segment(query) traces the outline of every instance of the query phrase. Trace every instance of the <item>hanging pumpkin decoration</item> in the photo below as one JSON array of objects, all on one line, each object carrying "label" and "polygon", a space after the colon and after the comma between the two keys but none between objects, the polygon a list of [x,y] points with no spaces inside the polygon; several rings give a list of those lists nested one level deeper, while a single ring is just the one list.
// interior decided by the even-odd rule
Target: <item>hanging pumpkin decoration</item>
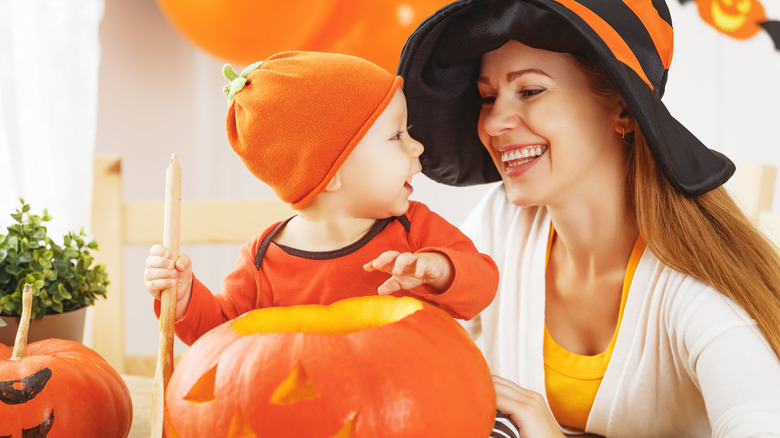
[{"label": "hanging pumpkin decoration", "polygon": [[776,20],[768,20],[763,6],[760,0],[678,0],[682,5],[692,1],[696,2],[699,14],[702,20],[721,32],[736,39],[746,39],[750,38],[763,29],[771,38],[777,50],[780,50],[780,23]]},{"label": "hanging pumpkin decoration", "polygon": [[439,8],[447,4],[451,0],[305,0],[296,2],[245,0],[156,0],[160,10],[177,31],[196,46],[218,58],[232,63],[247,65],[266,58],[275,53],[290,50],[302,50],[336,52],[363,57],[395,73],[402,47],[416,26]]},{"label": "hanging pumpkin decoration", "polygon": [[757,0],[698,0],[697,3],[699,13],[703,20],[722,32],[734,38],[741,39],[746,39],[752,37],[761,30],[759,23],[767,21],[766,15],[762,4]]},{"label": "hanging pumpkin decoration", "polygon": [[50,339],[40,341],[27,345],[27,340],[32,302],[32,289],[26,284],[23,294],[23,311],[13,350],[4,344],[0,344],[0,438],[11,437],[38,438],[124,438],[129,434],[132,417],[132,404],[128,388],[116,371],[97,353],[80,343],[68,340]]},{"label": "hanging pumpkin decoration", "polygon": [[489,436],[495,419],[495,394],[489,369],[479,350],[459,324],[441,309],[410,297],[370,296],[343,300],[328,306],[314,305],[268,308],[251,311],[210,331],[192,345],[172,375],[165,397],[169,415],[166,431],[168,437],[305,437],[309,438],[426,437],[472,438]]}]

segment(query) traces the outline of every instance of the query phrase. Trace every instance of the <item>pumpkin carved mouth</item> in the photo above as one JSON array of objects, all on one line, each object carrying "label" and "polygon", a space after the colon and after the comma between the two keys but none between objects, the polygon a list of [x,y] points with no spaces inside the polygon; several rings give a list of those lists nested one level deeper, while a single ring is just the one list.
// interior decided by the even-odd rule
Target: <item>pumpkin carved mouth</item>
[{"label": "pumpkin carved mouth", "polygon": [[495,394],[489,369],[479,350],[462,327],[447,313],[426,302],[410,297],[372,295],[346,299],[329,305],[304,305],[256,309],[211,330],[192,345],[172,375],[165,395],[170,421],[166,426],[167,436],[255,436],[325,438],[340,438],[445,436],[449,438],[470,438],[489,435],[495,416]]},{"label": "pumpkin carved mouth", "polygon": [[[54,422],[54,411],[52,411],[48,417],[42,422],[38,425],[31,428],[22,429],[22,438],[45,438],[48,434],[52,427]],[[1,438],[12,438],[14,435],[4,435],[0,437]]]},{"label": "pumpkin carved mouth", "polygon": [[231,323],[231,329],[241,335],[277,333],[301,333],[343,336],[369,329],[383,326],[397,322],[421,309],[423,304],[414,298],[404,297],[397,299],[383,300],[375,297],[370,300],[353,299],[341,301],[329,306],[317,305],[307,305],[291,307],[278,307],[259,309],[238,318]]},{"label": "pumpkin carved mouth", "polygon": [[747,14],[750,10],[750,6],[749,2],[739,2],[738,5],[745,4],[740,9],[741,14],[731,14],[722,9],[719,2],[713,1],[712,6],[712,14],[713,20],[717,26],[719,28],[727,32],[733,32],[745,25],[747,18]]}]

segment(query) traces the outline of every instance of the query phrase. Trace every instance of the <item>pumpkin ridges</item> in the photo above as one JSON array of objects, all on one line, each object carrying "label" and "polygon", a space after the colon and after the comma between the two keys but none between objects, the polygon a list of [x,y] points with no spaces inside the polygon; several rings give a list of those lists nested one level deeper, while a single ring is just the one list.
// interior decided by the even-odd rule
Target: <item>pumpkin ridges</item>
[{"label": "pumpkin ridges", "polygon": [[[0,380],[9,381],[18,380],[44,369],[51,370],[51,375],[34,396],[19,405],[11,406],[0,403],[0,416],[3,420],[0,426],[0,435],[10,434],[14,436],[23,430],[48,430],[48,438],[66,437],[95,438],[122,438],[128,436],[132,418],[132,406],[129,390],[119,375],[95,352],[78,342],[58,340],[42,340],[16,350],[17,354],[9,354],[8,348],[0,348]],[[17,337],[17,345],[26,344],[26,334],[22,333],[25,325],[29,325],[29,311],[26,318],[23,310],[22,322]],[[25,290],[24,305],[29,310],[31,293],[26,285]]]},{"label": "pumpkin ridges", "polygon": [[[279,333],[238,336],[226,323],[203,336],[190,348],[171,379],[166,398],[176,432],[182,436],[224,437],[231,422],[223,420],[227,412],[231,418],[237,408],[241,409],[250,428],[260,436],[305,436],[309,438],[333,438],[346,431],[351,420],[352,438],[411,437],[435,436],[463,437],[488,436],[492,427],[495,411],[495,396],[489,370],[482,355],[459,324],[440,309],[425,303],[422,309],[395,323],[340,336],[299,333]],[[297,365],[304,368],[308,381],[322,396],[285,405],[275,405],[269,402],[272,394]],[[214,402],[195,404],[181,400],[202,375],[217,363]]]},{"label": "pumpkin ridges", "polygon": [[[86,418],[94,420],[87,423],[64,423],[56,420],[49,435],[53,437],[61,436],[66,437],[76,436],[86,438],[125,437],[129,432],[132,419],[132,405],[129,390],[119,375],[112,369],[102,360],[103,364],[89,361],[38,355],[33,346],[47,341],[40,341],[30,345],[29,355],[19,362],[12,375],[28,374],[32,371],[47,367],[53,370],[54,376],[39,395],[46,398],[54,397],[66,402],[57,404],[55,412],[58,419]],[[50,409],[47,404],[37,403],[25,406],[26,410],[37,409],[40,422],[48,416]],[[8,370],[0,362],[0,375],[7,375]],[[88,347],[73,342],[84,350]]]}]

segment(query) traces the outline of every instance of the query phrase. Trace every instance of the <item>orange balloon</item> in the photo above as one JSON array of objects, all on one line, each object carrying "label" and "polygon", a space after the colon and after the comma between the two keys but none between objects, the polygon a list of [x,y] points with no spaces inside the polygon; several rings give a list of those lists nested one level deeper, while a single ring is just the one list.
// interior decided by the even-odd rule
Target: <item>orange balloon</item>
[{"label": "orange balloon", "polygon": [[234,63],[247,65],[266,58],[275,53],[287,50],[302,50],[311,44],[311,40],[331,18],[331,14],[339,0],[305,0],[301,1],[253,0],[157,0],[157,4],[173,27],[193,44],[218,58]]},{"label": "orange balloon", "polygon": [[343,53],[363,57],[395,73],[402,47],[415,28],[427,17],[451,0],[307,0],[299,1],[237,0],[157,0],[158,5],[175,29],[195,45],[216,57],[234,63],[247,65],[281,51],[292,50],[310,50]]},{"label": "orange balloon", "polygon": [[440,8],[450,3],[450,0],[341,0],[339,7],[347,12],[340,15],[340,22],[331,22],[323,30],[322,37],[313,41],[312,50],[330,51],[349,54],[365,58],[392,72],[396,71],[401,51],[407,39],[420,23]]}]

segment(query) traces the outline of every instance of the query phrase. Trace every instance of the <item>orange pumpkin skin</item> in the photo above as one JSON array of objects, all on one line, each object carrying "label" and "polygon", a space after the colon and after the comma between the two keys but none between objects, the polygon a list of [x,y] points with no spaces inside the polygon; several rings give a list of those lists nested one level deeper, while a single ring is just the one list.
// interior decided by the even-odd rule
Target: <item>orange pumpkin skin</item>
[{"label": "orange pumpkin skin", "polygon": [[762,4],[757,0],[698,0],[697,2],[699,13],[703,20],[725,34],[737,39],[746,39],[752,37],[763,28],[758,24],[767,21],[765,11]]},{"label": "orange pumpkin skin", "polygon": [[[106,438],[125,437],[129,434],[132,418],[132,403],[128,388],[116,371],[97,353],[80,343],[74,341],[55,339],[47,339],[27,345],[28,356],[16,361],[9,360],[13,349],[0,343],[0,387],[6,390],[0,398],[0,436],[21,436],[22,430],[38,427],[42,429],[48,428],[48,434],[35,435],[50,438]],[[33,389],[19,381],[37,373],[44,376]]]},{"label": "orange pumpkin skin", "polygon": [[[255,310],[215,328],[192,345],[172,375],[166,394],[166,405],[171,417],[166,429],[169,437],[211,437],[256,436],[324,438],[432,437],[469,438],[489,436],[495,419],[495,394],[489,369],[479,350],[459,324],[441,309],[408,297],[372,296],[347,299],[328,306],[299,306]],[[308,333],[304,331],[270,332],[244,335],[236,332],[236,323],[269,319],[302,320],[310,309],[334,310],[334,320],[353,318],[350,312],[340,313],[339,306],[363,306],[388,307],[408,305],[410,301],[420,308],[394,322],[342,334]]]}]

